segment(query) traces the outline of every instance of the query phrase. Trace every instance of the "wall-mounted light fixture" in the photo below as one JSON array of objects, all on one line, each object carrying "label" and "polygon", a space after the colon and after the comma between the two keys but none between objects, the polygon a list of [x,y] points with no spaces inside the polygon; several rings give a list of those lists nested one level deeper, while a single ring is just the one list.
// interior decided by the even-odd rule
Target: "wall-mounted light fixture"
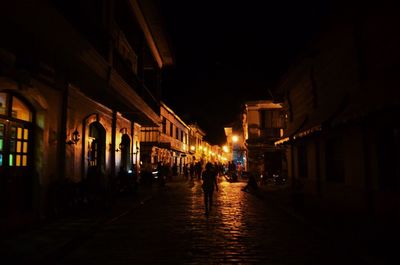
[{"label": "wall-mounted light fixture", "polygon": [[79,141],[80,139],[80,135],[77,129],[76,128],[74,132],[72,132],[71,137],[71,139],[67,141],[67,144],[72,145],[72,144],[76,145]]},{"label": "wall-mounted light fixture", "polygon": [[132,153],[136,155],[139,154],[140,149],[138,145],[136,148],[136,152]]},{"label": "wall-mounted light fixture", "polygon": [[119,145],[119,148],[118,148],[114,151],[118,152],[125,148],[125,145],[121,142]]}]

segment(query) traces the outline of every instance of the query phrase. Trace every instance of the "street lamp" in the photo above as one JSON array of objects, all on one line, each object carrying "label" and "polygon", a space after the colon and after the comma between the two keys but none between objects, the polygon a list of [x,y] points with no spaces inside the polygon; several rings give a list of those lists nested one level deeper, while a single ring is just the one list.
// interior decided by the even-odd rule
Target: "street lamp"
[{"label": "street lamp", "polygon": [[229,151],[229,147],[226,145],[224,145],[223,148],[222,148],[225,153],[228,153]]},{"label": "street lamp", "polygon": [[232,137],[232,141],[233,143],[237,143],[239,141],[239,137],[237,135],[233,135]]}]

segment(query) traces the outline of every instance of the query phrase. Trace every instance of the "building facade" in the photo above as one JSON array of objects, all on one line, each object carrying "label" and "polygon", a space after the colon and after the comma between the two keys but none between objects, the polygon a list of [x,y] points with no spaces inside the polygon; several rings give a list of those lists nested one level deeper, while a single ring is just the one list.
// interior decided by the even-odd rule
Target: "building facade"
[{"label": "building facade", "polygon": [[18,0],[0,4],[0,30],[3,37],[0,48],[0,229],[7,230],[38,221],[48,215],[58,213],[75,198],[70,198],[70,194],[63,192],[66,183],[86,183],[92,191],[90,198],[94,200],[103,191],[108,191],[118,172],[131,170],[138,159],[140,126],[159,125],[160,73],[164,67],[172,64],[172,57],[164,34],[156,20],[157,12],[148,1],[65,1],[59,0],[34,2]]},{"label": "building facade", "polygon": [[226,136],[226,142],[225,147],[227,160],[234,163],[236,166],[240,165],[244,171],[248,171],[248,158],[247,141],[248,137],[247,130],[246,125],[247,127],[247,116],[243,113],[237,121],[232,124],[223,128]]},{"label": "building facade", "polygon": [[146,165],[150,165],[150,167],[155,168],[159,162],[170,167],[176,165],[178,169],[178,174],[181,174],[185,164],[192,162],[192,158],[189,155],[189,126],[171,109],[165,104],[161,102],[160,115],[160,125],[157,127],[141,127],[141,161],[145,169]]},{"label": "building facade", "polygon": [[203,140],[206,134],[196,123],[191,123],[193,124],[189,124],[190,132],[189,142],[190,144],[189,152],[192,157],[192,161],[194,162],[198,162],[202,160],[203,158],[203,146],[205,141]]},{"label": "building facade", "polygon": [[286,154],[285,149],[279,146],[275,146],[275,142],[283,136],[285,125],[286,113],[281,103],[275,103],[271,100],[258,101],[246,102],[246,125],[248,138],[246,142],[248,150],[248,162],[249,170],[268,177],[274,174],[286,174]]},{"label": "building facade", "polygon": [[[327,205],[352,213],[358,212],[367,213],[371,216],[393,221],[399,219],[400,199],[399,150],[399,130],[398,115],[400,108],[400,83],[391,70],[397,69],[400,54],[397,48],[400,43],[400,37],[393,33],[398,22],[397,16],[381,6],[370,6],[365,3],[365,10],[351,19],[344,14],[339,21],[334,21],[328,31],[315,40],[283,79],[280,90],[285,97],[288,110],[288,128],[282,140],[275,142],[279,144],[285,144],[289,153],[289,173],[297,189],[307,195],[314,196]],[[385,15],[380,14],[383,10]]]}]

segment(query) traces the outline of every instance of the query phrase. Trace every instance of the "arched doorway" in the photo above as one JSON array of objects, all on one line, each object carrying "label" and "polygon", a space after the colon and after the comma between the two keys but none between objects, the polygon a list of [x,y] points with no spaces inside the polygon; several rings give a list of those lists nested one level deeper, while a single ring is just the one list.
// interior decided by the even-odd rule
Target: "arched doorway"
[{"label": "arched doorway", "polygon": [[0,215],[4,216],[8,216],[26,212],[33,209],[33,183],[34,175],[32,153],[33,155],[33,124],[34,112],[27,102],[22,98],[14,94],[6,92],[0,92]]},{"label": "arched doorway", "polygon": [[123,134],[121,138],[120,148],[121,154],[121,163],[120,167],[122,171],[127,172],[131,169],[130,147],[131,142],[130,138],[127,134]]},{"label": "arched doorway", "polygon": [[105,173],[105,167],[106,135],[106,131],[100,123],[96,121],[90,124],[89,127],[88,156],[87,158],[88,162],[88,175],[92,174],[91,173],[99,175]]}]

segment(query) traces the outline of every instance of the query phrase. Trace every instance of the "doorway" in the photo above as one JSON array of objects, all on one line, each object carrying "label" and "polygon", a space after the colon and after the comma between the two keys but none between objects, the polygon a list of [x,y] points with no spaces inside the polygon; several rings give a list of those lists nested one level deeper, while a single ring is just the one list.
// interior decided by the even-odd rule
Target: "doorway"
[{"label": "doorway", "polygon": [[16,95],[10,93],[0,92],[0,215],[4,216],[8,216],[26,212],[33,209],[33,185],[34,175],[32,154],[33,138],[33,113],[32,109],[24,99]]}]

